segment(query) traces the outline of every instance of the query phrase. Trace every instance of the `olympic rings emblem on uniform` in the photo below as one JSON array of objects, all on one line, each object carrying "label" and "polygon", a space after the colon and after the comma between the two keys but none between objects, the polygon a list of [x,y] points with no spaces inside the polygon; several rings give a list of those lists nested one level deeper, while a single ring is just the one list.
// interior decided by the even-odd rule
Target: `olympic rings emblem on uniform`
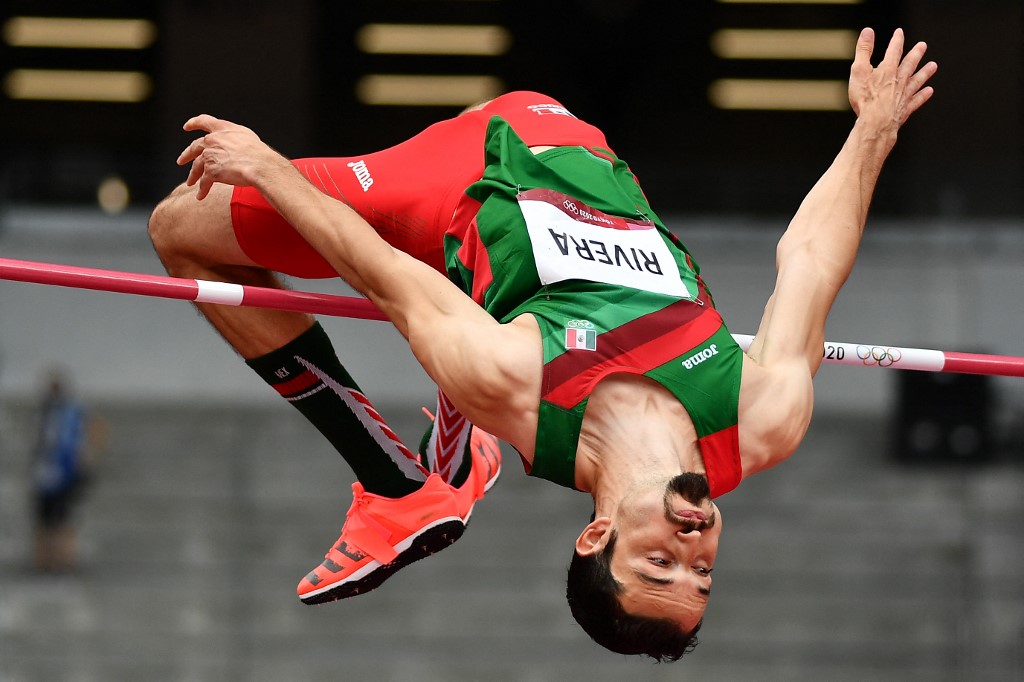
[{"label": "olympic rings emblem on uniform", "polygon": [[876,365],[880,367],[889,367],[899,362],[902,358],[902,353],[899,348],[859,345],[856,350],[858,358],[867,366]]}]

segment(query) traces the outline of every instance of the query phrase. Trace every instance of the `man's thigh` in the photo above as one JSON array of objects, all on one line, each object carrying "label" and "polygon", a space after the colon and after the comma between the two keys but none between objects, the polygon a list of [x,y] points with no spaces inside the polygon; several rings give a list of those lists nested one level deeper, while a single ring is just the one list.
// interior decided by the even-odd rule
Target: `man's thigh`
[{"label": "man's thigh", "polygon": [[[483,171],[485,121],[478,116],[465,115],[433,125],[411,139],[384,150],[354,157],[305,158],[294,160],[292,164],[318,189],[351,207],[389,244],[444,273],[443,241],[458,203],[469,185],[479,179]],[[236,238],[248,257],[269,269],[304,278],[335,277],[334,269],[301,238],[253,188],[236,188],[231,203],[231,212]]]},{"label": "man's thigh", "polygon": [[227,185],[215,184],[206,198],[201,201],[196,199],[197,187],[189,187],[182,184],[173,190],[156,208],[151,219],[150,234],[156,248],[162,258],[184,256],[193,261],[208,265],[258,266],[238,244],[232,223],[230,206],[233,188]]}]

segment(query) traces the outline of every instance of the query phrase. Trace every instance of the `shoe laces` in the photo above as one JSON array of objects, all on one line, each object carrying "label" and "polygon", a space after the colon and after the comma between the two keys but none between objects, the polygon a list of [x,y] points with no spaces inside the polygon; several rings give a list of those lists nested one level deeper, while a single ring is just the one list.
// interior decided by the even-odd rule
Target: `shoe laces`
[{"label": "shoe laces", "polygon": [[347,513],[345,522],[338,540],[328,553],[328,558],[333,552],[342,553],[339,548],[343,542],[347,550],[355,550],[369,556],[382,563],[389,563],[398,555],[390,543],[391,531],[369,513],[368,508],[374,499],[367,496],[361,485],[353,484],[353,501]]}]

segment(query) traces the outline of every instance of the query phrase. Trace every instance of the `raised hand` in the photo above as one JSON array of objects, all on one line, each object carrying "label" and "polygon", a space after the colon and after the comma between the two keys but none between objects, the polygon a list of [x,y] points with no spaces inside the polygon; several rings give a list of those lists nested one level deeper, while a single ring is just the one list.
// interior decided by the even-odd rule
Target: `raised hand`
[{"label": "raised hand", "polygon": [[917,42],[904,57],[904,34],[902,29],[897,29],[892,36],[883,58],[876,68],[872,66],[871,61],[875,38],[873,29],[865,28],[859,36],[849,82],[849,95],[851,106],[858,117],[894,134],[916,110],[931,98],[934,89],[926,83],[937,71],[937,64],[932,60],[920,67],[927,48],[925,42]]}]

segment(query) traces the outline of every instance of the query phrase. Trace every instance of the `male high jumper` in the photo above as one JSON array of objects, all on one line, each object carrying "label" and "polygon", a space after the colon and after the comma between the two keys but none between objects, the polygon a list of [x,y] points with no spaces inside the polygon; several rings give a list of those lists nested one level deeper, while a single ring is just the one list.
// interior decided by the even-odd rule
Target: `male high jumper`
[{"label": "male high jumper", "polygon": [[385,312],[439,388],[437,421],[416,457],[396,439],[341,366],[327,337],[310,316],[279,311],[199,305],[204,315],[253,368],[314,423],[341,452],[356,473],[355,497],[339,539],[297,590],[310,603],[352,596],[380,584],[397,569],[450,544],[461,534],[470,512],[497,474],[500,461],[491,434],[515,447],[529,473],[593,495],[594,515],[575,542],[567,595],[575,617],[594,639],[611,650],[673,661],[692,647],[706,607],[723,519],[712,499],[733,489],[744,478],[782,462],[797,448],[809,424],[827,314],[853,267],[876,181],[904,122],[931,97],[935,62],[921,63],[927,46],[919,42],[904,55],[903,30],[896,30],[879,65],[871,66],[874,32],[867,28],[859,35],[848,90],[856,121],[835,160],[805,198],[777,246],[777,282],[748,352],[732,341],[693,258],[651,209],[629,167],[612,152],[601,132],[546,95],[514,92],[435,125],[394,148],[354,158],[286,160],[247,128],[203,114],[186,122],[185,130],[202,132],[178,158],[191,167],[187,182],[156,208],[151,221],[151,237],[170,275],[280,288],[277,272],[303,277],[341,277]]}]

